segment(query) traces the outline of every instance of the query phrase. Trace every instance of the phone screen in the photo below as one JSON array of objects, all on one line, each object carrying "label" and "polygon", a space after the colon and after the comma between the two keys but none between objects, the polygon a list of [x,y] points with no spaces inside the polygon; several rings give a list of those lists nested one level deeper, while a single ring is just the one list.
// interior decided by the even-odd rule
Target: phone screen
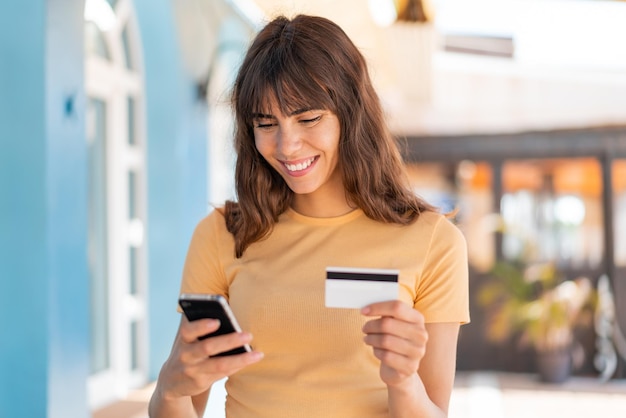
[{"label": "phone screen", "polygon": [[[210,333],[199,338],[200,339],[242,331],[241,330],[225,298],[219,295],[197,295],[183,294],[179,300],[179,304],[184,313],[189,321],[207,318],[218,319],[220,322],[220,328],[214,332]],[[214,357],[219,356],[225,356],[244,353],[252,350],[248,344],[214,355]]]}]

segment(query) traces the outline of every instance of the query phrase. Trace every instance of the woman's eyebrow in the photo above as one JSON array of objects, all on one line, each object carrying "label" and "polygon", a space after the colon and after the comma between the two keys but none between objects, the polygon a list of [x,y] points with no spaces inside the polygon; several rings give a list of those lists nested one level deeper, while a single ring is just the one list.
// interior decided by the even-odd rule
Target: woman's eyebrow
[{"label": "woman's eyebrow", "polygon": [[253,113],[253,119],[272,119],[276,117],[274,116],[269,114],[257,113]]},{"label": "woman's eyebrow", "polygon": [[[253,113],[252,115],[253,119],[273,119],[277,118],[274,115],[261,113]],[[306,108],[303,108],[295,110],[289,113],[289,116],[296,116],[307,112],[312,110],[311,106]]]},{"label": "woman's eyebrow", "polygon": [[298,109],[290,113],[290,116],[295,116],[300,114],[305,113],[313,109],[309,107],[308,108],[304,108]]}]

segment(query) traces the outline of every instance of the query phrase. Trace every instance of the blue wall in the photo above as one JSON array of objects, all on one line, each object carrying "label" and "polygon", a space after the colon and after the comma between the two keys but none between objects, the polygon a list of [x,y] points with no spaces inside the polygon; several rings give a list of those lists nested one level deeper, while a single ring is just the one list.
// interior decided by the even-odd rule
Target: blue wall
[{"label": "blue wall", "polygon": [[149,267],[150,377],[155,379],[170,350],[180,317],[176,310],[177,298],[185,255],[194,226],[207,212],[206,120],[207,112],[204,100],[196,98],[195,85],[183,68],[171,4],[166,0],[135,0],[143,46],[146,87],[148,143],[148,237]]},{"label": "blue wall", "polygon": [[[0,13],[0,271],[0,381],[0,417],[16,416],[18,409],[24,406],[23,413],[27,416],[44,416],[46,404],[33,405],[32,399],[47,399],[47,333],[48,296],[49,283],[46,277],[48,257],[47,249],[45,177],[46,163],[45,147],[44,44],[44,29],[45,9],[43,1],[29,3],[15,2],[8,6],[8,13]],[[17,32],[22,36],[22,45],[15,45],[12,40]],[[20,22],[15,16],[28,16]]]},{"label": "blue wall", "polygon": [[85,113],[83,33],[83,0],[48,0],[46,26],[46,142],[47,240],[49,259],[47,270],[49,284],[48,297],[49,330],[48,363],[48,417],[79,417],[88,414],[85,378],[89,372],[89,287],[86,251],[87,241],[87,160],[84,117]]},{"label": "blue wall", "polygon": [[[84,125],[85,108],[83,38],[83,0],[33,0],[3,2],[0,11],[0,417],[86,417],[90,415],[87,404],[86,383],[89,372],[89,328],[87,252],[87,161]],[[179,318],[176,302],[184,259],[193,228],[207,212],[206,181],[206,107],[203,99],[197,99],[195,85],[182,67],[171,5],[169,0],[134,0],[143,45],[146,82],[148,151],[148,210],[150,375],[155,378],[170,349]]]},{"label": "blue wall", "polygon": [[0,198],[0,362],[0,417],[73,417],[88,416],[85,386],[88,370],[88,354],[86,240],[85,149],[82,102],[83,82],[82,33],[82,0],[39,0],[26,2],[4,2],[0,14]]}]

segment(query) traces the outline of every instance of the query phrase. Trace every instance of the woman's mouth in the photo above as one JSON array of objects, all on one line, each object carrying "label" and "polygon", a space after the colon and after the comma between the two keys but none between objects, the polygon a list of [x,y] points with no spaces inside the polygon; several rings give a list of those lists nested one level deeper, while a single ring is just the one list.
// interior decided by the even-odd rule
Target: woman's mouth
[{"label": "woman's mouth", "polygon": [[317,157],[313,157],[296,163],[283,162],[283,164],[290,173],[296,173],[301,172],[305,170],[311,166],[315,161]]}]

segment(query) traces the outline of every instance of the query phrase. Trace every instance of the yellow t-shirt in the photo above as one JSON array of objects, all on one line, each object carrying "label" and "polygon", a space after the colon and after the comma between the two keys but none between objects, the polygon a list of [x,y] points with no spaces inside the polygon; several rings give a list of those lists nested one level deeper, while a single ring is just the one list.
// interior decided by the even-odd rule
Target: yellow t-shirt
[{"label": "yellow t-shirt", "polygon": [[223,215],[216,210],[199,223],[192,238],[184,270],[181,293],[210,293],[223,295],[227,298],[242,328],[254,335],[252,346],[266,355],[263,360],[236,373],[227,380],[226,417],[260,417],[274,418],[287,417],[362,418],[387,417],[387,390],[379,375],[379,362],[363,341],[362,325],[368,320],[355,309],[326,308],[324,293],[327,266],[399,269],[400,298],[411,304],[425,316],[427,322],[469,322],[467,257],[465,240],[460,231],[441,214],[424,212],[416,222],[408,226],[380,223],[367,218],[360,209],[336,218],[310,218],[289,210],[281,215],[271,234],[265,239],[249,246],[240,259],[234,258],[234,239],[226,229]]}]

